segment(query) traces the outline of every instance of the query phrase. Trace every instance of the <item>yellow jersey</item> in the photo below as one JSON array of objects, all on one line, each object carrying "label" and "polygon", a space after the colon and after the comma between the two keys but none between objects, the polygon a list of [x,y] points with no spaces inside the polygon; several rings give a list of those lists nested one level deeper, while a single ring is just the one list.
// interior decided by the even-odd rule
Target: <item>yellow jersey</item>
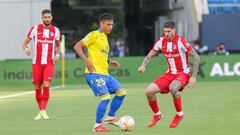
[{"label": "yellow jersey", "polygon": [[[107,75],[109,74],[108,69],[108,62],[109,46],[107,36],[102,30],[102,29],[99,28],[98,30],[94,31],[91,32],[86,35],[85,38],[82,39],[82,41],[87,48],[88,54],[88,58],[92,63],[95,69],[97,69],[92,73],[99,74]],[[85,72],[86,73],[90,73],[88,69],[86,67]]]}]

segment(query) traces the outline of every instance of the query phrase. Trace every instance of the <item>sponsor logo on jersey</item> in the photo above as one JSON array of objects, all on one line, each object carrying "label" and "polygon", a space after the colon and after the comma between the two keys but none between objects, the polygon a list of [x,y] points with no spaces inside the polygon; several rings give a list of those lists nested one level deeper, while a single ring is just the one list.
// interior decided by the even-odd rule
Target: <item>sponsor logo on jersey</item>
[{"label": "sponsor logo on jersey", "polygon": [[89,36],[87,35],[88,36],[84,37],[83,41],[88,41],[89,40]]},{"label": "sponsor logo on jersey", "polygon": [[53,37],[54,36],[54,32],[50,32],[50,37]]},{"label": "sponsor logo on jersey", "polygon": [[177,45],[176,44],[172,44],[174,45],[172,46],[174,50],[177,49]]},{"label": "sponsor logo on jersey", "polygon": [[180,54],[174,54],[168,53],[170,54],[166,54],[164,55],[168,58],[175,58],[180,56]]},{"label": "sponsor logo on jersey", "polygon": [[38,39],[37,42],[46,44],[49,43],[53,43],[53,41],[51,40],[45,40],[47,39],[43,40]]}]

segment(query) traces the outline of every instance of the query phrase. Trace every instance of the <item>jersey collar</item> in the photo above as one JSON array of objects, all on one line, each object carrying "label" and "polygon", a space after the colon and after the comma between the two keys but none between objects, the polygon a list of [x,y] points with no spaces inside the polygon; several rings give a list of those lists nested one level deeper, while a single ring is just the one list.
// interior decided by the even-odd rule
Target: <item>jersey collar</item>
[{"label": "jersey collar", "polygon": [[101,33],[103,33],[104,32],[102,28],[100,28],[97,30]]},{"label": "jersey collar", "polygon": [[51,23],[47,28],[44,24],[41,24],[42,27],[46,29],[48,29],[53,26],[52,25]]}]

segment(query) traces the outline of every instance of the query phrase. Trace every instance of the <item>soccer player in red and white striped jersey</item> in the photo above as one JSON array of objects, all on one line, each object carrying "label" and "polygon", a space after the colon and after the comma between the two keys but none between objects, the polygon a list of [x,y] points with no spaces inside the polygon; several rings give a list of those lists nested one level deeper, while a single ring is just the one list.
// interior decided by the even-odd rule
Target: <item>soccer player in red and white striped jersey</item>
[{"label": "soccer player in red and white striped jersey", "polygon": [[[160,51],[165,55],[168,66],[168,71],[164,74],[153,81],[148,87],[145,92],[148,100],[149,105],[152,110],[154,114],[153,118],[148,127],[154,126],[163,116],[159,109],[156,97],[156,93],[160,92],[160,93],[164,94],[171,93],[173,98],[173,102],[176,110],[176,114],[174,118],[169,125],[170,128],[175,128],[179,124],[183,117],[182,105],[182,101],[180,93],[188,83],[191,89],[195,86],[196,80],[200,59],[198,55],[195,51],[183,37],[179,35],[175,34],[176,30],[176,25],[174,21],[170,20],[166,22],[165,21],[163,31],[164,31],[164,35],[160,37],[154,45],[152,49],[145,58],[142,64],[138,69],[139,73],[144,73],[146,67],[149,63],[152,58]],[[191,74],[188,62],[188,56],[193,57],[193,69]]]},{"label": "soccer player in red and white striped jersey", "polygon": [[[23,48],[24,51],[27,56],[30,56],[32,51],[31,50],[28,46],[31,40],[33,39],[34,43],[33,57],[32,62],[32,75],[33,83],[35,86],[35,94],[38,105],[40,111],[38,115],[33,119],[37,120],[44,119],[49,119],[49,117],[46,112],[46,110],[49,98],[49,89],[54,72],[54,64],[58,62],[60,55],[60,40],[61,34],[59,29],[50,23],[52,23],[52,15],[50,10],[46,9],[42,11],[42,16],[41,18],[43,22],[44,23],[33,26],[29,31],[26,38],[24,39]],[[55,54],[56,51],[56,56]]]}]

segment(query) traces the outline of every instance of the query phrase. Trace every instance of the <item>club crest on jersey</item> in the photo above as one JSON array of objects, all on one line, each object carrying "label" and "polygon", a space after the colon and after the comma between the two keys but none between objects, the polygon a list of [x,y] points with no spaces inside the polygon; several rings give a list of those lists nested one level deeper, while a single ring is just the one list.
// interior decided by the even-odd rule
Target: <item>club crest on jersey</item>
[{"label": "club crest on jersey", "polygon": [[172,48],[175,50],[177,47],[177,45],[175,44],[173,44]]},{"label": "club crest on jersey", "polygon": [[54,32],[50,32],[50,37],[53,37],[54,36]]},{"label": "club crest on jersey", "polygon": [[85,42],[89,40],[89,35],[88,35],[84,37],[83,40],[84,42],[85,40]]}]

